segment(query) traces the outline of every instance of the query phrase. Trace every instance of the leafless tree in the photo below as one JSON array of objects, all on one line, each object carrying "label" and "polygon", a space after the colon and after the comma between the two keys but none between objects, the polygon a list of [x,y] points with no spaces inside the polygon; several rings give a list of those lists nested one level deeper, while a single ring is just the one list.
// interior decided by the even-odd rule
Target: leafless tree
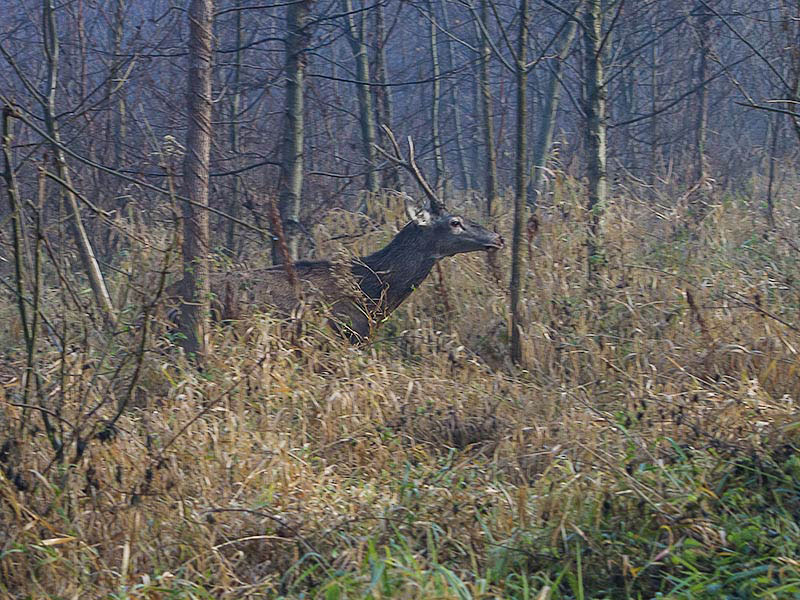
[{"label": "leafless tree", "polygon": [[56,101],[59,83],[59,66],[60,44],[57,27],[55,3],[51,0],[43,0],[43,30],[44,42],[43,46],[46,59],[46,91],[41,97],[47,134],[52,150],[63,195],[71,211],[71,218],[69,222],[69,229],[78,250],[98,306],[107,322],[113,325],[116,321],[116,315],[106,283],[95,254],[94,249],[84,226],[65,152],[57,116]]},{"label": "leafless tree", "polygon": [[519,27],[517,51],[515,58],[517,103],[515,181],[513,238],[512,243],[512,259],[510,288],[511,326],[511,338],[510,351],[512,360],[519,365],[523,359],[522,344],[522,329],[523,325],[522,308],[523,277],[522,273],[523,233],[526,206],[527,146],[527,75],[528,71],[527,56],[529,8],[528,0],[520,0]]},{"label": "leafless tree", "polygon": [[[286,83],[285,118],[281,165],[279,202],[280,214],[290,256],[295,260],[298,256],[301,231],[300,226],[300,213],[304,174],[304,142],[305,138],[304,119],[304,87],[306,63],[306,56],[309,34],[311,0],[288,3],[286,10],[287,27],[286,34],[286,61],[285,65]],[[284,262],[279,248],[273,244],[273,261],[277,263]]]},{"label": "leafless tree", "polygon": [[587,211],[589,221],[587,241],[588,271],[590,279],[594,277],[603,261],[602,234],[602,218],[607,199],[606,136],[606,83],[604,79],[603,58],[603,4],[601,0],[588,0],[584,15],[583,25],[584,29],[585,111],[586,121],[588,193]]},{"label": "leafless tree", "polygon": [[[491,218],[493,205],[496,201],[498,193],[497,152],[495,143],[494,122],[495,117],[492,98],[492,92],[489,77],[492,52],[489,41],[488,32],[485,24],[482,28],[478,27],[480,43],[480,75],[479,80],[481,105],[482,109],[485,152],[485,168],[486,172],[485,187],[485,193],[487,204],[487,213]],[[481,0],[480,19],[484,24],[488,23],[488,6],[489,0]]]},{"label": "leafless tree", "polygon": [[344,10],[349,41],[356,64],[357,91],[358,95],[359,115],[362,143],[364,151],[366,174],[366,189],[373,193],[377,192],[379,187],[378,175],[375,166],[376,120],[372,93],[370,89],[370,82],[369,59],[366,41],[366,34],[368,13],[364,10],[355,13],[352,0],[342,0],[342,5]]},{"label": "leafless tree", "polygon": [[214,5],[213,0],[192,0],[188,13],[190,33],[189,42],[189,66],[187,82],[187,111],[188,123],[183,171],[183,189],[186,200],[183,204],[183,280],[181,322],[184,349],[188,353],[201,354],[205,349],[210,297],[208,252],[210,247],[208,202],[209,188],[209,165],[212,137],[211,113],[212,109],[212,45]]},{"label": "leafless tree", "polygon": [[532,169],[528,191],[528,204],[535,210],[541,191],[544,173],[554,134],[561,91],[563,85],[562,81],[563,65],[570,51],[577,29],[578,22],[577,13],[580,8],[579,3],[574,14],[568,17],[568,21],[560,36],[558,49],[554,61],[545,93],[545,102],[541,115],[534,149]]}]

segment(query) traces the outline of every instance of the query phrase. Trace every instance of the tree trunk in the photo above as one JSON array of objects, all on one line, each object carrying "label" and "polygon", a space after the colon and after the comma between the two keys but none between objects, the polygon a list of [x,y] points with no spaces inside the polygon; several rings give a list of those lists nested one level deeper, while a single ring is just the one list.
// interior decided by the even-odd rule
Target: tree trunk
[{"label": "tree trunk", "polygon": [[183,194],[189,201],[183,203],[183,301],[180,322],[180,330],[184,337],[182,344],[187,354],[202,354],[205,350],[210,296],[208,255],[209,249],[209,218],[208,205],[210,152],[212,136],[211,124],[212,98],[212,34],[214,5],[213,0],[192,0],[189,9],[189,62],[187,98],[188,125],[183,170]]},{"label": "tree trunk", "polygon": [[798,104],[800,104],[800,45],[798,41],[800,37],[800,6],[795,2],[781,0],[779,4],[780,18],[780,26],[785,38],[782,42],[788,57],[787,73],[788,79],[785,91],[780,92],[786,95],[785,110],[794,115],[789,118],[796,139],[800,142],[800,115],[798,115]]},{"label": "tree trunk", "polygon": [[[659,122],[658,111],[659,81],[658,77],[659,61],[658,46],[655,41],[651,45],[651,98],[650,139],[650,149],[651,183],[652,189],[655,190],[660,170],[659,151]],[[656,18],[654,17],[651,27],[651,34],[655,40],[658,35]]]},{"label": "tree trunk", "polygon": [[[383,4],[379,3],[375,6],[376,48],[376,78],[378,85],[376,92],[376,122],[385,124],[391,129],[393,125],[393,106],[390,87],[388,87],[388,73],[386,55],[386,44],[387,40],[385,30]],[[400,180],[398,168],[394,166],[390,166],[383,171],[383,187],[398,190],[400,189]]]},{"label": "tree trunk", "polygon": [[[105,153],[109,157],[107,161],[114,169],[119,169],[123,161],[125,130],[125,117],[126,109],[125,96],[122,90],[121,54],[124,31],[125,0],[114,0],[112,20],[108,32],[108,45],[111,56],[106,91]],[[105,206],[124,215],[128,197],[126,194],[117,195],[117,178],[110,173],[98,172],[94,183],[105,191],[110,198],[118,201]],[[107,257],[113,257],[116,251],[115,242],[118,239],[111,228],[107,228],[104,235],[102,253]]]},{"label": "tree trunk", "polygon": [[[235,170],[239,164],[240,147],[239,114],[241,99],[241,75],[243,55],[243,45],[242,10],[237,10],[236,15],[236,31],[235,38],[236,47],[232,87],[232,94],[229,109],[230,118],[229,131],[229,139],[230,147],[233,158],[232,164]],[[238,174],[233,176],[231,195],[228,212],[233,217],[238,219],[240,202],[240,179]],[[226,248],[229,255],[233,257],[237,256],[236,224],[233,218],[227,221]],[[241,8],[242,0],[236,0],[236,7]]]},{"label": "tree trunk", "polygon": [[780,135],[780,131],[783,120],[783,115],[773,114],[769,118],[770,128],[770,151],[768,157],[769,162],[768,175],[768,184],[766,202],[766,217],[768,228],[775,229],[774,204],[774,194],[775,166],[777,154],[778,143]]},{"label": "tree trunk", "polygon": [[357,90],[359,109],[359,118],[363,148],[367,171],[366,178],[366,189],[374,194],[379,188],[378,174],[375,167],[376,120],[370,87],[369,60],[365,39],[367,11],[360,12],[361,23],[359,27],[356,23],[352,0],[343,0],[343,6],[347,22],[348,36],[356,65]]},{"label": "tree trunk", "polygon": [[468,139],[468,166],[472,174],[472,185],[476,191],[482,189],[485,193],[485,177],[480,176],[485,170],[483,163],[484,151],[483,127],[482,92],[480,82],[480,73],[481,69],[480,60],[480,38],[476,38],[475,47],[478,51],[478,60],[472,60],[470,88],[470,105],[465,114],[469,116],[470,123]]},{"label": "tree trunk", "polygon": [[698,41],[699,51],[698,63],[696,71],[695,80],[700,87],[698,91],[698,102],[695,123],[695,135],[693,152],[694,166],[694,185],[700,184],[698,189],[691,197],[693,218],[699,222],[707,214],[709,200],[704,183],[708,179],[707,160],[705,153],[708,117],[708,86],[704,83],[708,77],[708,73],[710,46],[710,26],[711,14],[705,11],[703,4],[698,4],[697,9],[703,11],[697,18],[696,35]]},{"label": "tree trunk", "polygon": [[[612,108],[616,111],[615,120],[620,121],[631,119],[637,112],[638,101],[637,94],[638,65],[632,62],[621,75],[621,79],[617,105]],[[628,139],[624,146],[619,152],[620,160],[625,164],[626,170],[637,177],[641,177],[639,161],[640,148],[638,140]],[[621,35],[621,53],[626,56],[632,54],[634,41],[629,35]]]},{"label": "tree trunk", "polygon": [[[299,213],[303,183],[304,141],[304,114],[303,97],[305,68],[306,64],[305,52],[307,47],[309,18],[311,0],[302,0],[298,2],[292,2],[287,6],[286,69],[285,130],[283,144],[280,180],[279,205],[280,215],[290,257],[294,260],[298,258],[300,231]],[[274,264],[283,263],[281,250],[273,239],[272,257]]]},{"label": "tree trunk", "polygon": [[121,61],[120,57],[124,31],[124,22],[125,0],[115,0],[114,7],[113,25],[109,32],[109,44],[111,48],[112,55],[107,86],[107,100],[109,104],[109,115],[106,134],[108,147],[112,149],[112,165],[117,169],[123,159],[123,146],[125,134],[125,120],[126,106],[124,93],[121,93],[120,69]]},{"label": "tree trunk", "polygon": [[54,0],[44,0],[43,18],[44,26],[44,49],[47,61],[47,92],[44,107],[46,128],[55,160],[58,176],[65,185],[62,185],[62,192],[70,208],[71,214],[69,229],[76,245],[96,301],[106,323],[113,325],[117,322],[112,302],[91,243],[82,222],[77,199],[73,191],[71,176],[62,147],[60,132],[56,118],[56,108],[55,104],[58,79],[59,43],[56,25]]},{"label": "tree trunk", "polygon": [[526,58],[528,27],[528,0],[521,0],[520,11],[520,24],[516,68],[517,102],[515,188],[513,237],[512,246],[512,261],[510,291],[511,317],[511,357],[515,364],[521,364],[523,359],[521,342],[523,321],[521,306],[523,282],[522,273],[523,226],[525,217],[527,134],[527,103],[526,95],[527,81]]},{"label": "tree trunk", "polygon": [[[462,189],[467,190],[473,187],[471,174],[467,164],[467,158],[465,150],[462,121],[461,105],[459,101],[459,97],[457,81],[456,78],[450,87],[450,100],[452,108],[454,132],[458,162],[460,170]],[[455,66],[455,59],[454,42],[453,38],[448,36],[446,39],[445,47],[447,54],[447,58],[448,68],[452,71]],[[442,21],[445,31],[449,31],[450,26],[447,8],[447,2],[441,3],[442,11]]]},{"label": "tree trunk", "polygon": [[577,28],[577,23],[576,19],[571,19],[562,35],[559,49],[555,64],[552,69],[545,98],[545,103],[541,118],[533,159],[533,171],[528,190],[528,203],[535,212],[541,192],[544,172],[550,151],[558,110],[561,88],[561,76],[564,62],[568,56]]},{"label": "tree trunk", "polygon": [[432,68],[432,107],[431,120],[432,136],[435,170],[435,186],[438,197],[442,197],[445,184],[445,173],[440,132],[441,77],[438,50],[437,24],[434,9],[434,2],[428,0],[428,16],[430,20],[430,45]]},{"label": "tree trunk", "polygon": [[[490,81],[490,72],[491,48],[488,40],[483,31],[479,30],[481,38],[480,73],[480,93],[482,108],[484,140],[485,145],[486,177],[485,186],[487,215],[491,220],[497,197],[498,178],[497,167],[497,161],[494,130],[494,117]],[[488,0],[481,0],[481,19],[485,26],[488,22]]]},{"label": "tree trunk", "polygon": [[585,68],[586,97],[585,102],[586,126],[588,193],[587,211],[589,220],[587,241],[588,275],[591,281],[595,278],[604,260],[602,245],[602,217],[607,198],[606,139],[606,90],[604,82],[601,42],[603,38],[602,29],[602,0],[589,0],[584,14]]},{"label": "tree trunk", "polygon": [[12,157],[12,140],[11,121],[14,110],[9,106],[4,106],[2,114],[2,146],[4,169],[3,173],[9,205],[9,215],[11,220],[17,302],[23,334],[28,351],[30,352],[35,342],[29,327],[28,310],[26,303],[28,270],[29,260],[26,247],[26,237],[24,233],[24,217],[17,184]]}]

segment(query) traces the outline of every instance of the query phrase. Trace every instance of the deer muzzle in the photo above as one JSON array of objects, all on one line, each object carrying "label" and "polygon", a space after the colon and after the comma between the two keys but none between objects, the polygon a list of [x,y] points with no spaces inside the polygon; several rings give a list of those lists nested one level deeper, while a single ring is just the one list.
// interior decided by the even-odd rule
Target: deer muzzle
[{"label": "deer muzzle", "polygon": [[485,245],[485,250],[501,250],[504,246],[504,240],[502,236],[498,234],[495,234],[494,239],[489,242],[489,243]]}]

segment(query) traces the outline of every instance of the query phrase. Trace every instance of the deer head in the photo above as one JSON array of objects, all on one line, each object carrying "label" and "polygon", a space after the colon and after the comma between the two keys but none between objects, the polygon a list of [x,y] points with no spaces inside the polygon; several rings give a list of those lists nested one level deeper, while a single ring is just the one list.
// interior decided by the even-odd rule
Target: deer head
[{"label": "deer head", "polygon": [[406,210],[412,221],[425,234],[416,238],[424,247],[420,249],[432,258],[437,259],[468,252],[497,250],[503,247],[503,238],[498,234],[465,217],[452,214],[443,209],[434,216],[428,210],[417,208],[412,205],[407,204]]},{"label": "deer head", "polygon": [[416,164],[413,140],[408,137],[408,159],[403,157],[396,139],[389,127],[383,124],[382,128],[393,146],[390,152],[376,145],[377,151],[391,162],[408,170],[428,198],[429,204],[428,210],[407,204],[407,212],[414,223],[429,234],[420,239],[429,242],[430,257],[437,259],[462,253],[485,250],[496,250],[503,247],[503,238],[498,234],[488,230],[470,219],[449,213],[443,201],[439,199],[433,189],[424,178]]}]

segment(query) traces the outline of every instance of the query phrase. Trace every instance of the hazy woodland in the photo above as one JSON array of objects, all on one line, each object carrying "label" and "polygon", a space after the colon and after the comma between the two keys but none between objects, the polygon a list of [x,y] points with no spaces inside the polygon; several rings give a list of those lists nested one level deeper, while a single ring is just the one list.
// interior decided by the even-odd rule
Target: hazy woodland
[{"label": "hazy woodland", "polygon": [[[0,103],[3,109],[0,226],[0,598],[265,598],[800,599],[800,177],[800,4],[783,0],[139,0],[3,0],[0,4]],[[209,318],[221,296],[209,283],[214,273],[235,279],[277,263],[290,280],[305,260],[331,259],[339,266],[380,249],[406,225],[408,197],[482,223],[505,238],[504,249],[442,258],[412,295],[359,345],[337,337],[317,306],[289,318],[254,306],[231,324]]]}]

